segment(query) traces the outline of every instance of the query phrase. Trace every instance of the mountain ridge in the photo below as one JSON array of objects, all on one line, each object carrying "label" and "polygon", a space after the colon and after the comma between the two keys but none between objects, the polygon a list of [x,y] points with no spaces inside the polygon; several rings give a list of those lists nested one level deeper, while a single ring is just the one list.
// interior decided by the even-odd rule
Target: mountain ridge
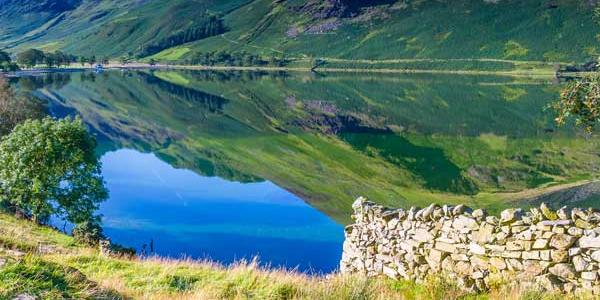
[{"label": "mountain ridge", "polygon": [[[283,56],[298,59],[322,57],[356,60],[372,60],[424,58],[449,59],[463,58],[476,59],[503,59],[554,62],[581,62],[594,59],[600,54],[597,45],[600,26],[595,23],[593,13],[597,3],[593,1],[567,0],[519,2],[515,0],[491,1],[478,0],[436,1],[376,0],[369,1],[339,0],[316,1],[312,0],[233,0],[225,1],[203,0],[178,0],[170,1],[150,0],[102,1],[88,0],[25,2],[6,0],[0,2],[6,9],[0,15],[0,25],[13,24],[1,30],[0,47],[14,53],[33,47],[49,51],[60,50],[79,55],[116,58],[129,55],[138,59],[150,57],[163,61],[186,63],[208,52],[251,53],[263,56]],[[18,21],[23,17],[37,20],[33,22]]]}]

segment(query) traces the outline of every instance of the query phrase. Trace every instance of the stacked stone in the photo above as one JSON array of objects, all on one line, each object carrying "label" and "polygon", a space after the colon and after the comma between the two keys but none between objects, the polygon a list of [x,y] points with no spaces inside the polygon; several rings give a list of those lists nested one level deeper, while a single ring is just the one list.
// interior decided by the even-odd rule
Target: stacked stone
[{"label": "stacked stone", "polygon": [[544,204],[525,212],[520,209],[509,209],[502,211],[500,217],[488,216],[484,210],[472,210],[463,205],[453,206],[433,204],[423,209],[413,207],[408,210],[398,209],[393,210],[375,204],[360,197],[353,205],[355,223],[346,227],[343,256],[340,267],[342,273],[361,273],[371,276],[386,275],[392,278],[420,281],[431,275],[444,274],[454,279],[467,290],[487,290],[495,280],[511,278],[518,282],[534,284],[548,290],[571,292],[578,290],[591,291],[595,294],[600,294],[600,212],[591,209],[585,210],[575,208],[570,210],[564,207],[554,212]]}]

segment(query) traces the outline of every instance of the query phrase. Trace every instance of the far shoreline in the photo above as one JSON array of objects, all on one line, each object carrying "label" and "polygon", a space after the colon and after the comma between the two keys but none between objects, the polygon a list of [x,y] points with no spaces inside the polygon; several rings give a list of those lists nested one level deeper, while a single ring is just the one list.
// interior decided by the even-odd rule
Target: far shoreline
[{"label": "far shoreline", "polygon": [[[458,75],[493,76],[549,78],[548,79],[563,77],[577,77],[586,76],[586,73],[577,73],[573,72],[567,73],[543,71],[532,72],[524,71],[495,71],[473,70],[446,70],[424,69],[368,68],[336,68],[278,67],[244,66],[222,66],[188,65],[152,64],[142,63],[116,64],[113,63],[103,66],[101,70],[140,70],[144,69],[167,70],[186,70],[209,71],[245,71],[250,72],[257,71],[274,72],[321,73],[360,73],[383,74],[435,74]],[[38,75],[63,72],[74,72],[90,70],[96,70],[97,68],[91,65],[83,66],[71,66],[66,67],[44,68],[36,68],[28,69],[12,72],[0,72],[0,74],[10,77],[14,77]]]}]

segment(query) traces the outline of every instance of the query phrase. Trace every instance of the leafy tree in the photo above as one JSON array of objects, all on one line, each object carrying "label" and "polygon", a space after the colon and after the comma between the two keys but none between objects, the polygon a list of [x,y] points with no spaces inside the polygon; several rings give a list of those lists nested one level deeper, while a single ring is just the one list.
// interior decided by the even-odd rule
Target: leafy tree
[{"label": "leafy tree", "polygon": [[596,75],[569,82],[565,88],[561,91],[559,101],[555,102],[553,106],[557,110],[558,114],[556,121],[559,125],[563,125],[569,118],[575,118],[576,124],[583,127],[586,131],[591,132],[600,121],[600,75]]},{"label": "leafy tree", "polygon": [[38,64],[41,63],[45,63],[45,55],[43,51],[35,49],[29,49],[17,54],[17,61],[20,65],[24,65],[28,67],[33,67]]},{"label": "leafy tree", "polygon": [[79,57],[79,61],[83,67],[84,65],[85,67],[85,65],[88,61],[88,59],[86,57],[82,56]]},{"label": "leafy tree", "polygon": [[7,134],[18,124],[28,119],[42,118],[44,114],[42,105],[37,101],[17,97],[7,81],[2,77],[0,77],[0,137]]},{"label": "leafy tree", "polygon": [[0,52],[0,63],[9,62],[11,62],[12,61],[10,56],[7,52],[1,51]]},{"label": "leafy tree", "polygon": [[96,144],[95,139],[89,135],[82,121],[78,118],[74,120],[68,119],[56,120],[49,117],[42,120],[28,120],[18,126],[0,141],[0,204],[10,211],[26,216],[39,223],[47,222],[50,216],[57,215],[72,223],[79,224],[93,219],[99,203],[107,198],[107,191],[104,185],[99,161],[94,152]]},{"label": "leafy tree", "polygon": [[91,67],[92,66],[95,64],[96,64],[97,61],[96,56],[91,56],[88,60],[88,61]]}]

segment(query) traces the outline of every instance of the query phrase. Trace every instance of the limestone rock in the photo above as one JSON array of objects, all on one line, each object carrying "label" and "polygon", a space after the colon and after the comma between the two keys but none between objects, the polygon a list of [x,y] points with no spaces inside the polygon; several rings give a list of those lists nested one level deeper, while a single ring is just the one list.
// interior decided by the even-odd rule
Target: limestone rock
[{"label": "limestone rock", "polygon": [[576,275],[574,267],[570,264],[564,263],[559,263],[549,268],[549,272],[552,274],[561,278],[570,279],[575,279]]},{"label": "limestone rock", "polygon": [[501,212],[500,221],[503,224],[511,223],[515,221],[519,218],[520,218],[522,214],[522,210],[520,209],[511,208],[505,210]]},{"label": "limestone rock", "polygon": [[582,248],[600,248],[600,238],[583,236],[579,240],[579,247]]},{"label": "limestone rock", "polygon": [[566,250],[567,249],[572,245],[574,244],[577,239],[577,238],[574,237],[566,234],[556,234],[551,238],[550,242],[550,246],[556,249],[562,250]]},{"label": "limestone rock", "polygon": [[558,215],[548,207],[545,203],[541,203],[540,208],[540,210],[543,216],[549,220],[554,220],[558,219]]}]

